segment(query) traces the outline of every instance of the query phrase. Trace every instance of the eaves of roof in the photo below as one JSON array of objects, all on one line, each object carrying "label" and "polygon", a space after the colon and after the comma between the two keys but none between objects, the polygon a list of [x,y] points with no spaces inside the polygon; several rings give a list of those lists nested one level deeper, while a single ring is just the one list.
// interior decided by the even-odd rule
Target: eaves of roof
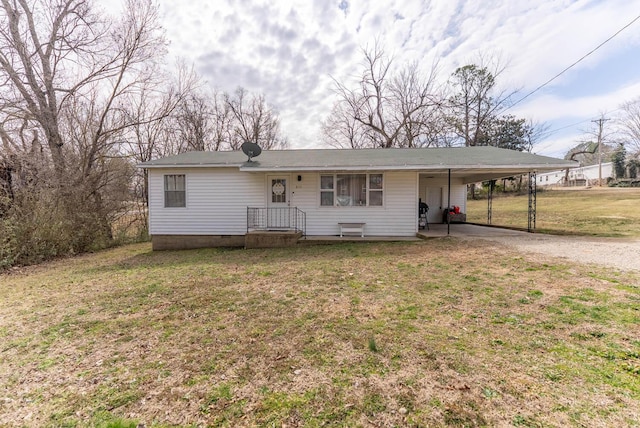
[{"label": "eaves of roof", "polygon": [[248,172],[340,171],[358,171],[377,170],[381,171],[404,170],[414,170],[419,171],[480,169],[485,170],[520,170],[524,172],[545,171],[577,167],[576,162],[491,147],[459,147],[455,148],[395,149],[362,149],[358,150],[332,149],[263,151],[261,156],[249,162],[243,152],[190,152],[146,162],[140,165],[141,168],[236,168]]}]

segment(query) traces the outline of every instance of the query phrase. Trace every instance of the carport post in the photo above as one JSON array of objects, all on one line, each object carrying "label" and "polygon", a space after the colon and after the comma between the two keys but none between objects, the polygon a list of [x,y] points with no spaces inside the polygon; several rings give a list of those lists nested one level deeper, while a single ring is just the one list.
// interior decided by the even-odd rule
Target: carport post
[{"label": "carport post", "polygon": [[488,201],[487,222],[487,224],[491,225],[492,223],[492,198],[496,180],[489,180]]},{"label": "carport post", "polygon": [[537,200],[536,202],[537,194],[537,181],[536,172],[534,171],[529,173],[529,195],[528,202],[529,200],[528,211],[528,232],[533,233],[536,227],[536,210]]},{"label": "carport post", "polygon": [[450,216],[449,209],[451,206],[451,169],[448,169],[448,199],[446,211],[447,225],[447,233],[449,236],[450,232]]}]

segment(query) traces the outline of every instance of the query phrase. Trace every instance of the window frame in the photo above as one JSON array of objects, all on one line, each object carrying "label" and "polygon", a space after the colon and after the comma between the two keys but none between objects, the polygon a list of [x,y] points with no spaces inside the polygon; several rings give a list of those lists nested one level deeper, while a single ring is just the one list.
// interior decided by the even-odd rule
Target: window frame
[{"label": "window frame", "polygon": [[[163,174],[163,190],[164,208],[175,209],[183,209],[187,207],[187,178],[186,174]],[[169,177],[179,177],[183,177],[183,190],[167,190],[168,180]],[[180,192],[184,194],[183,198],[184,204],[182,205],[169,205],[169,199],[167,196],[169,192],[176,193]]]},{"label": "window frame", "polygon": [[[334,173],[319,173],[318,192],[318,204],[320,208],[383,208],[385,205],[385,174],[381,172],[368,173],[354,172],[336,172]],[[362,205],[340,205],[338,202],[338,176],[364,176],[365,182],[365,192],[366,204]],[[380,193],[380,205],[371,205],[371,193]],[[373,188],[371,185],[372,176],[379,176],[381,180],[380,188]],[[332,205],[323,205],[323,194],[331,194]],[[331,185],[327,187],[327,181],[323,182],[323,177],[331,177]]]}]

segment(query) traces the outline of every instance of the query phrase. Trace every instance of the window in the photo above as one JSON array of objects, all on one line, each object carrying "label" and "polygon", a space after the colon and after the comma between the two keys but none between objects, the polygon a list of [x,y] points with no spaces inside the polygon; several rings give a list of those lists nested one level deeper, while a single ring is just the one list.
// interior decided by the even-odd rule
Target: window
[{"label": "window", "polygon": [[382,174],[370,174],[369,177],[369,195],[368,206],[383,206],[383,188],[382,186],[383,182],[383,178]]},{"label": "window", "polygon": [[165,207],[186,207],[185,175],[164,175],[164,182]]},{"label": "window", "polygon": [[321,189],[320,194],[321,202],[321,206],[334,206],[334,176],[330,176],[323,175],[321,178]]},{"label": "window", "polygon": [[342,206],[366,206],[366,174],[338,174],[336,177],[337,190],[336,201],[337,205]]},{"label": "window", "polygon": [[320,175],[320,206],[383,206],[383,174],[337,174],[335,175]]},{"label": "window", "polygon": [[278,203],[282,204],[287,202],[287,180],[284,178],[275,178],[271,180],[271,203]]}]

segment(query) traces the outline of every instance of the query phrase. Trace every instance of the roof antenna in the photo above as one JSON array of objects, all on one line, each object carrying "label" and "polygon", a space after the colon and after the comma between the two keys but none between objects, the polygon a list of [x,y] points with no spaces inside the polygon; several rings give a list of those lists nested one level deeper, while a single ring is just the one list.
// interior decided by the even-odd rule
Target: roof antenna
[{"label": "roof antenna", "polygon": [[262,150],[258,144],[247,141],[241,145],[242,152],[248,156],[248,162],[252,162],[252,157],[257,157],[261,154]]}]

